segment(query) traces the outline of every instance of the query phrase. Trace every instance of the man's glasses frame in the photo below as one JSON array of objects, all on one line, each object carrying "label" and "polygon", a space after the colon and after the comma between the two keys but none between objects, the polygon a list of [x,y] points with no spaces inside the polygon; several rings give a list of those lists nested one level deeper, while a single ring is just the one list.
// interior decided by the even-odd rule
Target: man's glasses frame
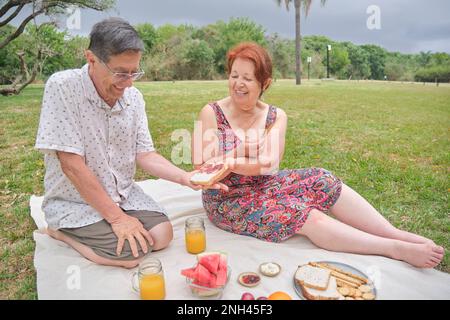
[{"label": "man's glasses frame", "polygon": [[139,72],[133,73],[115,72],[112,70],[110,68],[104,61],[99,58],[98,59],[107,69],[111,75],[112,75],[116,82],[123,82],[129,80],[127,79],[131,79],[134,81],[138,80],[146,73],[141,69]]}]

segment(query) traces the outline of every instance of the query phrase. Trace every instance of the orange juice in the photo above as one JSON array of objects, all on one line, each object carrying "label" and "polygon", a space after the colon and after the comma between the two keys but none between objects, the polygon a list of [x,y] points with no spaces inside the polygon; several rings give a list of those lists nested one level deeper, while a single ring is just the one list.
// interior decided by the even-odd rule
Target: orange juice
[{"label": "orange juice", "polygon": [[206,238],[205,231],[200,229],[188,229],[190,230],[186,230],[185,236],[186,248],[189,253],[196,254],[203,252],[206,248]]},{"label": "orange juice", "polygon": [[165,297],[165,283],[164,279],[163,274],[148,274],[146,275],[142,275],[139,282],[140,292],[140,296],[142,300],[163,300]]}]

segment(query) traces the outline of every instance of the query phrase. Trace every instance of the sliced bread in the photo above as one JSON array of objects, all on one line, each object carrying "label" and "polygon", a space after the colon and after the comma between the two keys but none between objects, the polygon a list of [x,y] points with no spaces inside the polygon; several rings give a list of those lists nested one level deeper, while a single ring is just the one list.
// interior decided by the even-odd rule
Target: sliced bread
[{"label": "sliced bread", "polygon": [[302,285],[300,285],[303,295],[306,299],[311,300],[334,300],[343,299],[343,296],[338,292],[337,287],[336,278],[334,277],[330,277],[329,283],[327,289],[325,290],[319,290],[306,287]]},{"label": "sliced bread", "polygon": [[322,269],[323,268],[314,267],[310,265],[303,265],[298,268],[295,275],[295,279],[298,283],[300,285],[304,287],[320,290],[325,290],[328,288],[331,272],[330,270]]},{"label": "sliced bread", "polygon": [[190,179],[192,183],[200,185],[205,185],[209,186],[215,183],[222,178],[222,176],[228,169],[228,165],[221,163],[217,164],[204,164],[199,170],[199,172],[195,173]]}]

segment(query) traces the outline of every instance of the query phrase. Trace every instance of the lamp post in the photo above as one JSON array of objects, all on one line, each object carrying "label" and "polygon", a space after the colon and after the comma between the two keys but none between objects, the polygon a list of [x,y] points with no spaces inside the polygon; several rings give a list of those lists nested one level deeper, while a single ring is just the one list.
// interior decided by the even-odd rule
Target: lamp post
[{"label": "lamp post", "polygon": [[329,78],[329,56],[331,49],[331,45],[327,45],[327,78]]},{"label": "lamp post", "polygon": [[310,66],[312,59],[311,57],[307,57],[308,67],[308,80],[310,80]]}]

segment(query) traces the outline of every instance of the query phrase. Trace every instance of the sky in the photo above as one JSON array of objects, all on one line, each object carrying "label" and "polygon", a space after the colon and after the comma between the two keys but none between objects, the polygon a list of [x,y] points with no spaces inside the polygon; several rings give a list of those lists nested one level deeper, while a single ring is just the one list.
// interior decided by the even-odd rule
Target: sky
[{"label": "sky", "polygon": [[[321,6],[321,0],[313,0],[313,4],[307,18],[302,13],[302,35],[324,35],[336,41],[350,41],[356,44],[377,44],[391,51],[397,51],[405,53],[417,53],[421,51],[444,52],[450,53],[450,0],[327,0],[325,5]],[[204,26],[221,20],[227,21],[232,17],[246,17],[263,26],[267,34],[277,33],[284,38],[295,39],[295,11],[293,5],[288,12],[283,4],[280,8],[274,0],[116,0],[116,8],[105,12],[98,12],[91,10],[82,10],[60,24],[61,27],[70,27],[69,33],[88,35],[93,24],[108,16],[119,16],[134,24],[149,22],[156,26],[168,23],[176,25],[181,24],[191,24],[195,26]]]}]

